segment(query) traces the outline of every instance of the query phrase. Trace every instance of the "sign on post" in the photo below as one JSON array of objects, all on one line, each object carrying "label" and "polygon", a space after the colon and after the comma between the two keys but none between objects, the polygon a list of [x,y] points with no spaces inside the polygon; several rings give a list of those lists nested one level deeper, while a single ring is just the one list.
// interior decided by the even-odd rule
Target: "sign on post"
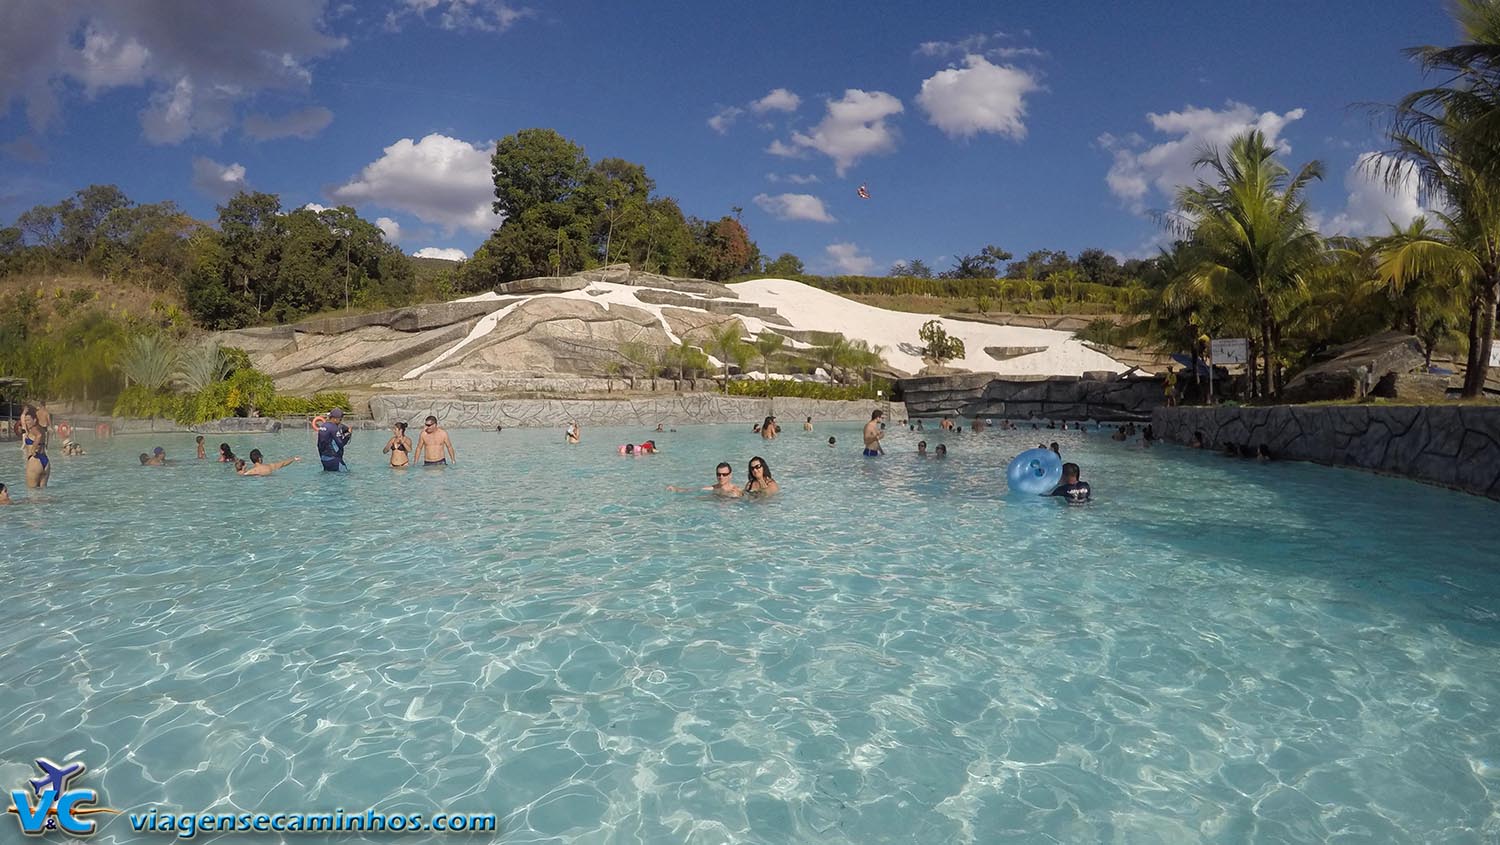
[{"label": "sign on post", "polygon": [[1244,338],[1226,338],[1224,339],[1213,339],[1210,343],[1210,358],[1214,365],[1248,364],[1248,341]]},{"label": "sign on post", "polygon": [[1500,367],[1500,343],[1492,346],[1490,354],[1489,363],[1489,367]]}]

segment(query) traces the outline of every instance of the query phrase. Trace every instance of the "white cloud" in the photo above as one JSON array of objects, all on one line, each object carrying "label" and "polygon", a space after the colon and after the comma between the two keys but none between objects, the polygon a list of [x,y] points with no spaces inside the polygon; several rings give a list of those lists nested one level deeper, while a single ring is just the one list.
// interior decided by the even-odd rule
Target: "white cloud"
[{"label": "white cloud", "polygon": [[757,114],[763,114],[769,111],[776,111],[795,112],[800,105],[802,99],[796,94],[785,88],[775,88],[763,97],[750,103],[750,109]]},{"label": "white cloud", "polygon": [[1113,153],[1114,160],[1105,179],[1111,191],[1136,212],[1143,211],[1153,189],[1161,200],[1170,202],[1180,186],[1197,184],[1199,175],[1192,164],[1205,148],[1224,148],[1233,137],[1249,129],[1259,129],[1280,155],[1290,154],[1291,147],[1279,134],[1288,124],[1304,116],[1305,111],[1299,108],[1280,114],[1270,111],[1257,113],[1250,105],[1231,101],[1221,110],[1191,107],[1163,114],[1150,113],[1146,117],[1157,134],[1175,136],[1168,140],[1146,148],[1146,142],[1134,133],[1122,138],[1107,133],[1098,139],[1099,146]]},{"label": "white cloud", "polygon": [[381,230],[386,240],[394,242],[399,240],[401,233],[401,228],[399,223],[391,218],[382,216],[377,218],[375,222],[377,227]]},{"label": "white cloud", "polygon": [[940,40],[923,42],[917,47],[917,53],[927,56],[936,57],[951,55],[965,55],[979,52],[991,39],[991,35],[984,33],[977,33],[952,41],[944,41]]},{"label": "white cloud", "polygon": [[924,80],[916,101],[928,114],[930,122],[951,137],[969,138],[981,133],[989,132],[1019,140],[1026,136],[1024,95],[1040,88],[1037,80],[1029,73],[1007,65],[994,65],[981,56],[972,54],[965,58],[966,67],[945,69]]},{"label": "white cloud", "polygon": [[315,213],[331,210],[330,208],[314,202],[307,202],[299,209],[312,211]]},{"label": "white cloud", "polygon": [[887,124],[887,118],[902,112],[904,108],[899,99],[885,92],[848,89],[840,99],[827,101],[827,112],[823,120],[808,133],[793,132],[790,145],[777,140],[768,147],[767,152],[783,156],[797,156],[805,149],[820,152],[834,160],[836,172],[841,176],[860,159],[870,155],[891,152],[896,148],[897,131]]},{"label": "white cloud", "polygon": [[472,30],[484,32],[503,32],[520,20],[533,14],[533,10],[513,6],[501,0],[400,0],[395,9],[388,13],[386,20],[387,28],[397,30],[408,17],[415,17],[428,22],[428,12],[437,10],[436,24],[446,30]]},{"label": "white cloud", "polygon": [[731,106],[723,109],[707,120],[707,124],[716,132],[722,135],[727,133],[729,128],[744,111],[737,107]]},{"label": "white cloud", "polygon": [[383,156],[366,166],[355,178],[329,192],[333,199],[351,204],[364,203],[408,213],[424,222],[440,225],[448,234],[460,229],[485,236],[501,223],[502,218],[491,210],[494,190],[488,144],[474,144],[435,133],[416,141],[404,138],[385,148]]},{"label": "white cloud", "polygon": [[1415,172],[1410,166],[1398,167],[1396,182],[1388,184],[1385,177],[1388,160],[1378,152],[1366,152],[1361,154],[1345,174],[1344,184],[1348,192],[1345,207],[1327,222],[1319,221],[1319,228],[1327,235],[1364,236],[1389,233],[1392,223],[1403,228],[1419,215],[1430,214],[1431,210],[1422,206],[1419,201],[1418,182]]},{"label": "white cloud", "polygon": [[831,244],[825,248],[825,255],[832,268],[838,272],[849,275],[868,275],[875,265],[874,260],[867,255],[860,254],[859,248],[853,243],[844,242]]},{"label": "white cloud", "polygon": [[773,183],[785,182],[798,185],[811,184],[819,183],[821,181],[818,176],[811,174],[791,174],[783,175],[773,172],[766,174],[767,180]]},{"label": "white cloud", "polygon": [[462,249],[452,248],[425,247],[413,253],[413,257],[424,258],[433,258],[452,261],[461,261],[467,259],[467,255]]},{"label": "white cloud", "polygon": [[269,0],[235,5],[230,23],[221,4],[149,0],[113,3],[90,3],[80,0],[0,4],[0,113],[21,100],[32,129],[44,132],[60,112],[71,81],[81,86],[86,97],[117,88],[147,86],[150,90],[148,105],[140,114],[145,138],[154,143],[176,143],[196,135],[218,139],[234,120],[237,105],[266,90],[297,91],[305,89],[312,77],[306,65],[345,46],[345,39],[325,34],[323,4],[292,0]]},{"label": "white cloud", "polygon": [[290,137],[309,139],[316,136],[332,122],[333,114],[328,108],[312,106],[275,117],[256,113],[247,115],[244,121],[243,128],[246,135],[256,140],[269,140]]},{"label": "white cloud", "polygon": [[755,205],[780,220],[801,220],[817,222],[836,222],[834,217],[829,214],[820,198],[809,194],[785,193],[773,196],[762,193],[752,198]]},{"label": "white cloud", "polygon": [[195,189],[217,201],[222,201],[248,188],[245,166],[237,163],[223,164],[204,157],[195,157],[192,162],[192,171],[191,184]]}]

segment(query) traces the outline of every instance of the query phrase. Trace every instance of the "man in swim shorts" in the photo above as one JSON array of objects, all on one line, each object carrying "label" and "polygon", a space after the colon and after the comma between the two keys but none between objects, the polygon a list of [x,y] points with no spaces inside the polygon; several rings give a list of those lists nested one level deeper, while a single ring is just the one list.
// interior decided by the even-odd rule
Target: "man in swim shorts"
[{"label": "man in swim shorts", "polygon": [[1067,504],[1083,504],[1091,501],[1091,489],[1088,483],[1079,481],[1080,467],[1075,463],[1063,463],[1062,474],[1062,483],[1046,495],[1050,497],[1063,497]]},{"label": "man in swim shorts", "polygon": [[352,436],[352,431],[342,423],[343,412],[339,407],[330,411],[326,420],[318,426],[317,446],[323,470],[329,472],[338,472],[342,468],[347,468],[343,457],[346,446]]},{"label": "man in swim shorts", "polygon": [[456,463],[456,453],[447,432],[440,427],[435,416],[430,415],[425,418],[423,430],[419,436],[416,446],[416,453],[422,460],[424,466],[439,466]]},{"label": "man in swim shorts", "polygon": [[880,441],[883,436],[882,423],[883,411],[878,409],[873,411],[870,420],[865,426],[863,432],[864,449],[863,454],[866,458],[880,456],[883,452]]}]

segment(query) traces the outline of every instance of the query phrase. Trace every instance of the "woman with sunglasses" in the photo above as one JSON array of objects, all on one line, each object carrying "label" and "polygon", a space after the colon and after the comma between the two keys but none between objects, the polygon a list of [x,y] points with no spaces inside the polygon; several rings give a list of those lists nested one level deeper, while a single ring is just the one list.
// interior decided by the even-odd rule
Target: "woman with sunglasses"
[{"label": "woman with sunglasses", "polygon": [[779,492],[779,486],[773,478],[769,467],[763,458],[757,456],[750,459],[748,472],[749,478],[743,492],[747,495],[770,495]]}]

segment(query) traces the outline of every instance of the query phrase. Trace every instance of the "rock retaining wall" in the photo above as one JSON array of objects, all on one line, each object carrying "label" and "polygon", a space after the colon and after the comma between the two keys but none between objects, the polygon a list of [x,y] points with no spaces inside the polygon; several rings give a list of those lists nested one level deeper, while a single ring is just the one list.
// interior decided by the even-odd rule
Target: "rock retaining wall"
[{"label": "rock retaining wall", "polygon": [[1352,467],[1401,476],[1500,499],[1500,406],[1397,406],[1357,405],[1353,406],[1282,406],[1263,408],[1158,408],[1151,417],[1155,434],[1173,443],[1188,444],[1196,430],[1203,432],[1207,449],[1222,450],[1227,443],[1268,446],[1275,457]]},{"label": "rock retaining wall", "polygon": [[497,425],[528,427],[560,427],[575,419],[582,425],[640,425],[706,423],[752,423],[774,413],[789,431],[809,415],[816,421],[843,421],[868,420],[873,409],[882,408],[890,420],[905,418],[905,411],[899,403],[868,401],[835,401],[779,397],[768,399],[701,393],[625,399],[500,399],[413,395],[379,395],[370,400],[371,413],[377,424],[420,419],[430,414],[438,417],[447,428],[492,428]]},{"label": "rock retaining wall", "polygon": [[948,416],[1009,418],[1014,419],[1041,418],[1069,420],[1147,420],[1153,409],[1163,403],[1163,384],[1160,378],[1104,378],[1051,377],[1028,380],[998,378],[992,374],[976,373],[900,379],[897,387],[912,417]]}]

